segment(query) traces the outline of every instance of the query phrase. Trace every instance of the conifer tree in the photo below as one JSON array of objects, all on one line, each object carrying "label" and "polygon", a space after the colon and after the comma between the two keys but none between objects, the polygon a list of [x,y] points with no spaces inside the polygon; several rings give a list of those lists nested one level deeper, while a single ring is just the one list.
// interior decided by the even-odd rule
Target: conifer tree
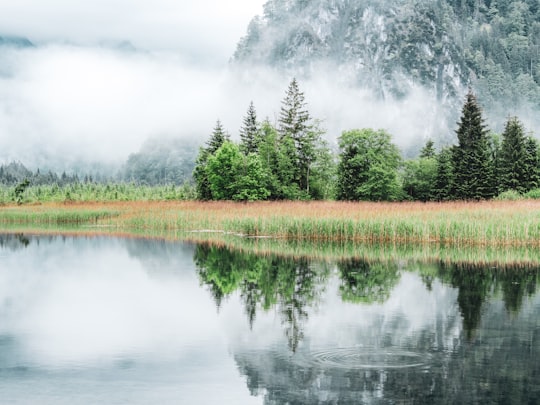
[{"label": "conifer tree", "polygon": [[196,184],[197,198],[201,200],[213,200],[213,193],[209,182],[207,166],[209,158],[214,155],[219,148],[229,139],[229,135],[225,131],[219,119],[218,119],[212,133],[210,138],[206,144],[206,148],[202,147],[200,148],[193,173],[193,177]]},{"label": "conifer tree", "polygon": [[448,148],[443,148],[437,156],[437,164],[434,197],[439,201],[444,201],[452,199],[453,181],[453,177],[452,150]]},{"label": "conifer tree", "polygon": [[290,158],[295,169],[293,176],[298,187],[309,196],[310,192],[310,181],[311,167],[316,158],[317,152],[317,148],[322,132],[317,126],[312,124],[310,115],[306,108],[305,98],[303,93],[299,89],[298,82],[293,78],[288,88],[286,96],[283,101],[278,122],[278,131],[282,142],[286,138],[290,138],[294,146],[295,153]]},{"label": "conifer tree", "polygon": [[207,141],[207,146],[206,150],[209,154],[213,155],[223,144],[227,140],[231,137],[226,133],[220,120],[218,119],[214,128],[211,136],[208,142]]},{"label": "conifer tree", "polygon": [[503,165],[501,157],[502,152],[501,137],[497,134],[491,133],[488,138],[489,151],[491,159],[491,178],[490,182],[493,192],[494,197],[499,194],[503,191],[502,172],[502,165]]},{"label": "conifer tree", "polygon": [[540,187],[540,164],[539,145],[537,140],[531,136],[527,136],[525,143],[526,154],[525,165],[525,176],[524,191],[529,191],[536,188]]},{"label": "conifer tree", "polygon": [[462,111],[462,114],[457,131],[458,145],[453,148],[454,184],[454,188],[453,197],[459,199],[483,199],[493,197],[494,191],[490,184],[491,174],[491,165],[487,137],[487,130],[483,119],[481,110],[474,95],[470,91],[467,95]]},{"label": "conifer tree", "polygon": [[502,135],[501,158],[501,174],[502,191],[510,190],[514,190],[518,192],[522,192],[526,191],[527,185],[527,171],[526,162],[527,156],[525,132],[523,126],[517,117],[510,117],[506,123],[504,131]]},{"label": "conifer tree", "polygon": [[310,115],[306,108],[305,98],[304,93],[300,91],[297,80],[293,78],[288,88],[286,96],[282,102],[282,105],[278,122],[279,124],[278,130],[282,136],[290,135],[297,144],[310,127]]},{"label": "conifer tree", "polygon": [[243,124],[240,130],[240,138],[241,140],[240,147],[242,151],[245,155],[258,152],[258,146],[260,139],[260,131],[255,108],[253,102],[251,102],[248,109],[247,113],[243,120]]},{"label": "conifer tree", "polygon": [[420,154],[420,158],[434,158],[436,157],[436,153],[433,140],[429,139],[426,143],[426,145],[421,149]]}]

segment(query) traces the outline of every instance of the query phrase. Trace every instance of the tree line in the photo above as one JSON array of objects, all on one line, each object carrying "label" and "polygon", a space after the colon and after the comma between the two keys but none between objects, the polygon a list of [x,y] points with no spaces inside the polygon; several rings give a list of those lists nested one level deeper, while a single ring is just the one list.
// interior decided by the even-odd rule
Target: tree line
[{"label": "tree line", "polygon": [[338,139],[339,151],[333,154],[324,138],[320,123],[311,117],[297,81],[292,79],[282,103],[277,124],[273,126],[267,119],[259,123],[254,105],[251,103],[243,120],[239,142],[233,142],[219,120],[206,144],[200,149],[195,166],[194,175],[197,197],[202,200],[236,200],[240,201],[318,199],[385,201],[417,200],[429,201],[490,199],[504,193],[511,195],[530,193],[532,197],[537,197],[540,178],[540,159],[538,141],[526,132],[518,117],[509,117],[502,135],[492,134],[484,123],[482,111],[474,94],[470,91],[466,97],[456,132],[457,144],[437,151],[433,141],[428,140],[416,159],[404,161],[399,149],[392,141],[392,136],[384,130],[358,129],[344,131]]}]

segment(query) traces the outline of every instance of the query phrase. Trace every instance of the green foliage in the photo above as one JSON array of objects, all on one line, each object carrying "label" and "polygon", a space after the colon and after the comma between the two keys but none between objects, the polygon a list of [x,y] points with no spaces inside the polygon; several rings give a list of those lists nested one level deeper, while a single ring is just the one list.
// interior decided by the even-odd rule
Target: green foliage
[{"label": "green foliage", "polygon": [[248,109],[247,113],[243,120],[243,124],[240,130],[240,148],[243,153],[247,155],[251,153],[257,153],[259,145],[260,139],[260,135],[259,124],[257,118],[256,111],[253,102],[251,102]]},{"label": "green foliage", "polygon": [[[186,183],[180,186],[171,185],[161,186],[149,186],[124,183],[108,184],[86,183],[75,183],[62,186],[54,185],[31,185],[27,187],[21,197],[20,203],[70,202],[101,202],[124,201],[158,201],[181,200],[190,200],[196,198],[196,192],[194,188],[190,183]],[[8,204],[14,201],[15,191],[16,186],[0,186],[0,204]]]},{"label": "green foliage", "polygon": [[220,200],[253,201],[259,200],[267,198],[270,192],[266,187],[266,174],[258,156],[254,154],[250,154],[246,156],[241,153],[239,147],[230,141],[226,141],[214,154],[209,157],[207,167],[209,186],[212,192],[213,199]]},{"label": "green foliage", "polygon": [[524,190],[531,190],[540,186],[540,149],[539,144],[537,140],[531,136],[527,136],[525,143],[526,154],[524,162],[525,170],[525,175]]},{"label": "green foliage", "polygon": [[421,149],[420,154],[420,158],[435,158],[436,156],[436,152],[434,147],[434,143],[430,138],[426,143],[426,145]]},{"label": "green foliage", "polygon": [[513,189],[512,189],[505,191],[496,196],[495,199],[501,201],[516,201],[521,200],[525,197],[517,191]]},{"label": "green foliage", "polygon": [[211,136],[207,143],[207,147],[206,149],[209,154],[214,154],[222,146],[225,141],[229,140],[229,136],[224,129],[222,124],[220,120],[217,121]]},{"label": "green foliage", "polygon": [[527,192],[524,196],[525,198],[532,199],[540,199],[540,188],[536,188]]},{"label": "green foliage", "polygon": [[312,123],[309,114],[305,108],[304,95],[300,92],[297,81],[293,79],[283,102],[278,129],[274,128],[267,119],[259,125],[253,103],[251,103],[240,131],[241,143],[237,146],[228,140],[219,121],[206,148],[201,149],[193,175],[196,183],[198,198],[203,200],[220,199],[251,201],[263,199],[281,199],[302,200],[324,198],[331,198],[333,193],[334,162],[328,147],[322,139],[323,132],[317,123]]},{"label": "green foliage", "polygon": [[437,190],[436,186],[438,165],[436,157],[420,157],[419,159],[406,161],[404,165],[403,177],[402,181],[403,185],[403,189],[407,196],[413,200],[428,201],[435,199],[435,195]]},{"label": "green foliage", "polygon": [[345,131],[339,139],[340,155],[340,161],[338,167],[337,192],[337,198],[341,200],[398,200],[401,196],[401,188],[398,182],[397,172],[401,159],[398,148],[391,141],[391,135],[383,130],[362,129],[358,130]]},{"label": "green foliage", "polygon": [[19,205],[22,204],[23,199],[23,195],[27,188],[29,187],[30,183],[28,179],[25,179],[15,187],[14,192],[14,199]]},{"label": "green foliage", "polygon": [[341,279],[340,292],[343,301],[357,303],[371,304],[376,303],[383,303],[389,298],[393,288],[396,286],[400,279],[400,275],[397,265],[394,263],[389,264],[377,263],[370,264],[368,261],[360,259],[352,259],[347,261],[338,262],[337,266],[340,272]]},{"label": "green foliage", "polygon": [[193,175],[196,185],[197,198],[200,200],[206,201],[212,199],[212,191],[210,187],[207,170],[207,165],[209,157],[211,156],[207,149],[201,147],[196,161],[194,170]]},{"label": "green foliage", "polygon": [[[286,96],[283,100],[279,118],[279,124],[278,131],[281,137],[281,141],[287,143],[286,153],[289,154],[288,159],[292,164],[293,179],[298,188],[307,197],[311,196],[310,189],[310,185],[312,166],[315,162],[317,157],[317,150],[320,144],[323,131],[316,125],[311,122],[311,118],[307,110],[304,95],[300,90],[297,81],[293,78],[288,88]],[[294,149],[290,147],[294,145]]]},{"label": "green foliage", "polygon": [[237,191],[237,187],[236,183],[242,163],[242,157],[238,147],[234,144],[230,142],[225,142],[221,147],[216,150],[215,154],[209,156],[207,166],[208,179],[213,199],[220,200],[232,200]]},{"label": "green foliage", "polygon": [[452,153],[454,174],[454,188],[453,197],[459,199],[484,199],[492,197],[495,193],[491,183],[492,175],[492,164],[490,156],[487,135],[487,131],[482,117],[482,113],[475,96],[469,92],[462,110],[462,114],[457,131],[458,145],[452,149]]},{"label": "green foliage", "polygon": [[315,267],[306,259],[297,260],[275,256],[258,256],[252,253],[246,254],[230,250],[226,248],[202,245],[198,245],[195,254],[195,260],[197,272],[202,284],[208,286],[218,308],[224,299],[238,291],[246,311],[249,322],[252,326],[258,311],[268,311],[275,308],[280,315],[290,349],[294,352],[302,338],[304,324],[307,319],[307,309],[316,303],[329,274],[328,269],[320,266]]},{"label": "green foliage", "polygon": [[436,161],[437,161],[436,168],[435,189],[433,195],[436,200],[441,201],[452,200],[452,192],[454,185],[452,150],[448,148],[443,148],[438,155]]},{"label": "green foliage", "polygon": [[526,162],[527,158],[526,141],[525,132],[522,124],[516,117],[512,117],[507,122],[502,137],[503,139],[501,149],[501,166],[500,173],[501,191],[514,190],[520,193],[527,191],[527,187],[531,181],[527,177],[528,168]]}]

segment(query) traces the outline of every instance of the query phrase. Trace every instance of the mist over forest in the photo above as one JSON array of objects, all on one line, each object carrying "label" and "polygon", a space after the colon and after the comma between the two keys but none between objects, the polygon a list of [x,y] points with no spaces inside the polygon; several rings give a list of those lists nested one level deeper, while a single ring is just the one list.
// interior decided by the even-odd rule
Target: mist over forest
[{"label": "mist over forest", "polygon": [[[298,78],[312,118],[320,120],[330,147],[335,146],[342,132],[355,128],[380,128],[388,131],[405,156],[416,156],[428,138],[440,147],[455,143],[455,129],[464,97],[469,87],[476,93],[491,129],[500,133],[509,115],[518,115],[527,130],[538,136],[539,75],[540,13],[536,1],[480,1],[471,6],[462,2],[410,0],[374,2],[369,0],[323,1],[272,0],[249,7],[240,2],[231,11],[230,26],[216,16],[224,9],[217,3],[208,9],[192,5],[192,21],[201,21],[200,29],[182,19],[159,24],[163,16],[143,7],[144,19],[118,7],[121,2],[114,1],[107,12],[104,4],[97,3],[87,22],[67,24],[67,32],[43,23],[17,25],[4,16],[0,21],[0,165],[19,161],[31,170],[77,173],[111,173],[127,179],[135,161],[150,164],[178,155],[195,157],[219,119],[234,141],[238,139],[243,116],[251,100],[260,118],[275,124],[286,88],[292,76]],[[102,14],[109,23],[98,37],[90,23]],[[83,13],[57,0],[55,5],[71,12],[66,18],[82,18]],[[167,2],[157,2],[156,8],[180,14],[180,10],[170,10]],[[11,15],[17,18],[23,8],[12,4]],[[214,37],[204,28],[216,27]]]}]

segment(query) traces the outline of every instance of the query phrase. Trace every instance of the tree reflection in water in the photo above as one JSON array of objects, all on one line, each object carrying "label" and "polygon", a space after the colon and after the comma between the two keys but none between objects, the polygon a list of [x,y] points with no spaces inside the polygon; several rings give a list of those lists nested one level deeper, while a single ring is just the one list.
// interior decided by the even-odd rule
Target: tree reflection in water
[{"label": "tree reflection in water", "polygon": [[223,300],[236,291],[240,293],[250,325],[255,322],[257,311],[261,309],[265,311],[278,306],[290,350],[295,353],[303,337],[303,326],[307,320],[308,315],[307,308],[316,305],[319,298],[324,290],[329,274],[329,266],[323,263],[313,263],[307,259],[281,258],[277,256],[259,256],[247,253],[234,252],[226,248],[204,245],[199,245],[196,250],[194,259],[201,282],[207,285],[219,309]]},{"label": "tree reflection in water", "polygon": [[[265,403],[409,403],[534,403],[540,395],[540,361],[540,331],[537,321],[540,309],[540,301],[537,294],[539,269],[509,266],[499,267],[458,263],[412,263],[401,266],[396,263],[359,259],[349,259],[332,265],[316,263],[306,259],[293,259],[232,252],[226,248],[199,246],[196,250],[195,259],[201,282],[209,288],[217,305],[236,291],[240,295],[250,326],[255,324],[258,311],[278,308],[287,341],[287,350],[276,344],[255,350],[240,345],[233,349],[235,359],[252,395],[264,395]],[[401,336],[411,325],[407,315],[385,314],[384,306],[398,291],[405,272],[410,273],[425,290],[418,294],[439,294],[443,291],[455,291],[443,299],[451,299],[451,303],[434,310],[434,319],[419,326],[412,336]],[[327,285],[335,285],[341,302],[366,309],[359,312],[377,319],[377,311],[386,318],[378,329],[358,318],[357,324],[349,324],[346,331],[323,331],[306,327],[315,306],[326,304],[320,301]],[[346,334],[356,340],[357,347],[346,348],[337,346],[327,348],[328,352],[317,352],[314,342],[317,332],[340,335]],[[463,320],[455,336],[454,318]],[[337,269],[337,284],[332,284],[333,269]],[[363,355],[367,366],[359,364]],[[337,321],[335,327],[344,326]]]}]

